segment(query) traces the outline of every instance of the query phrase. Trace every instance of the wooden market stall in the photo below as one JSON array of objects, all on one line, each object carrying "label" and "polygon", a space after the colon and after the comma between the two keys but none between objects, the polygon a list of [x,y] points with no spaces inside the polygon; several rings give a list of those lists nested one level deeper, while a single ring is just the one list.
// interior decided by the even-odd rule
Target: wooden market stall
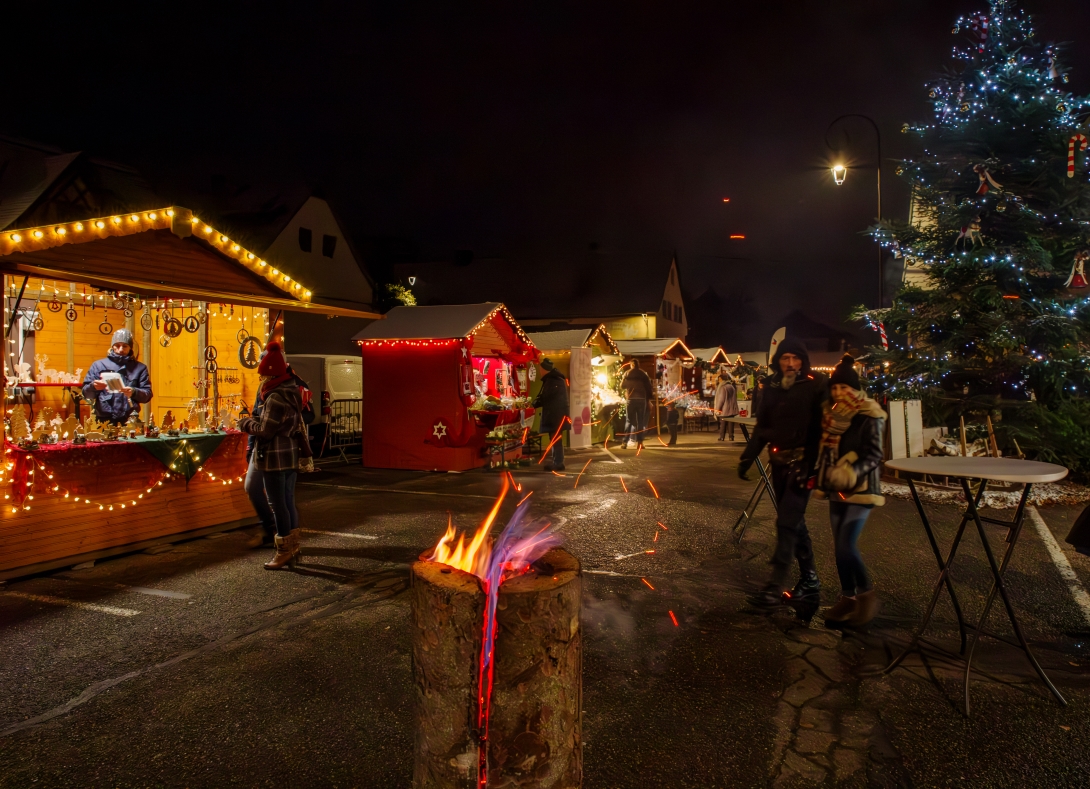
[{"label": "wooden market stall", "polygon": [[660,421],[660,406],[680,391],[688,391],[694,388],[693,369],[696,359],[681,339],[673,338],[658,338],[641,340],[620,340],[616,342],[623,356],[624,363],[633,362],[649,375],[654,386],[656,396],[648,422],[648,429],[654,428],[660,434],[665,421]]},{"label": "wooden market stall", "polygon": [[362,423],[363,463],[366,467],[458,471],[484,466],[497,456],[508,462],[520,456],[523,441],[533,421],[534,409],[530,407],[529,388],[532,364],[541,355],[502,303],[393,308],[383,321],[371,324],[355,337],[361,348],[363,373]]},{"label": "wooden market stall", "polygon": [[[528,332],[528,336],[544,357],[551,359],[557,368],[570,382],[569,400],[572,424],[568,437],[569,446],[582,447],[604,442],[617,431],[615,416],[623,399],[617,392],[620,352],[604,325],[593,328],[540,332]],[[531,385],[531,396],[535,397],[540,387],[540,376],[544,371],[538,368],[538,380]]]},{"label": "wooden market stall", "polygon": [[[6,430],[0,486],[5,496],[0,514],[0,579],[42,571],[136,549],[181,535],[187,537],[250,522],[254,515],[243,490],[246,437],[231,427],[241,411],[253,401],[258,383],[257,359],[270,335],[277,335],[285,309],[376,318],[380,316],[311,303],[311,292],[186,208],[171,207],[0,232],[0,263],[4,292]],[[132,330],[134,355],[148,366],[154,397],[117,432],[97,422],[80,394],[86,370],[108,352],[115,328]],[[164,427],[156,438],[151,425]]]}]

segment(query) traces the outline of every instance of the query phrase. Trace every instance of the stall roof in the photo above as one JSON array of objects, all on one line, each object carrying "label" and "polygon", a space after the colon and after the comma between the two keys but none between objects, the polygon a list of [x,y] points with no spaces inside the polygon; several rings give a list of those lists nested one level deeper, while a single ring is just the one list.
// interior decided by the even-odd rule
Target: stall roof
[{"label": "stall roof", "polygon": [[421,340],[453,340],[474,338],[474,354],[482,353],[500,355],[515,354],[521,357],[537,358],[538,352],[535,346],[502,303],[489,303],[458,305],[397,307],[389,311],[383,321],[370,324],[352,338],[362,344],[381,344]]},{"label": "stall roof", "polygon": [[630,340],[618,340],[616,343],[621,353],[626,356],[664,356],[671,352],[675,358],[695,359],[692,353],[679,338],[658,338],[656,339]]},{"label": "stall roof", "polygon": [[692,354],[699,360],[709,363],[725,363],[729,362],[727,355],[721,346],[709,348],[697,348],[691,349]]},{"label": "stall roof", "polygon": [[595,329],[580,329],[527,333],[530,339],[537,348],[544,350],[554,350],[587,347],[593,344],[596,337],[601,336],[614,355],[620,353],[616,343],[605,329],[604,325],[600,325]]},{"label": "stall roof", "polygon": [[152,295],[227,302],[280,309],[376,319],[382,317],[374,313],[311,303],[312,292],[261,258],[181,206],[163,208],[0,232],[0,271],[56,280],[86,282],[96,287]]}]

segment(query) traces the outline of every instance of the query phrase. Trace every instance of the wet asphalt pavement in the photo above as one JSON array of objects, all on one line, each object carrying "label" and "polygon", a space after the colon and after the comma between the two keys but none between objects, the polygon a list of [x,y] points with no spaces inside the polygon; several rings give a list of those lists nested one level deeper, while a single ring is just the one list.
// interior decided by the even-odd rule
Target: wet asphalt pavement
[{"label": "wet asphalt pavement", "polygon": [[[889,676],[878,673],[924,612],[938,570],[915,512],[908,501],[892,500],[872,515],[861,543],[884,605],[878,619],[862,633],[827,630],[819,612],[755,613],[743,595],[763,581],[774,533],[771,507],[761,504],[740,545],[730,531],[754,483],[739,482],[734,473],[741,445],[724,445],[697,433],[670,450],[651,443],[638,458],[630,451],[570,453],[564,478],[530,468],[514,477],[535,496],[533,513],[557,521],[584,570],[584,754],[586,787],[935,786],[1087,786],[1090,779],[1090,627],[1034,528],[1027,524],[1006,578],[1027,636],[1069,706],[1062,707],[1049,696],[1019,652],[995,641],[981,640],[972,690],[973,718],[963,718],[960,673],[938,655],[913,656]],[[295,572],[264,572],[268,551],[246,550],[244,533],[233,532],[0,585],[0,787],[409,787],[413,751],[407,564],[441,536],[449,513],[462,528],[476,527],[500,488],[497,473],[436,474],[369,470],[334,465],[306,478],[298,490],[306,559]],[[970,534],[955,566],[960,598],[971,620],[980,609],[990,578],[978,538]],[[813,502],[808,513],[828,605],[838,589],[824,503]],[[1053,506],[1040,511],[1084,586],[1090,589],[1090,561],[1062,545],[1077,509]],[[929,636],[948,647],[958,645],[954,612],[944,597]],[[940,545],[948,546],[960,513],[954,506],[931,506]],[[1010,633],[999,605],[988,621],[999,632]]]}]

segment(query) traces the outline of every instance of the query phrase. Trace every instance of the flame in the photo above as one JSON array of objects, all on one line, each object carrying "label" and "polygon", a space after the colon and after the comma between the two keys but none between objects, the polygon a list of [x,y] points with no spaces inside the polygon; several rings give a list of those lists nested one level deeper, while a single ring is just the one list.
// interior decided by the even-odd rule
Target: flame
[{"label": "flame", "polygon": [[[465,545],[465,534],[458,534],[449,515],[447,530],[427,560],[438,562],[483,578],[487,578],[492,553],[491,528],[510,486],[509,480],[505,474],[500,493],[492,508],[472,538],[468,546]],[[457,544],[451,549],[456,536]]]}]

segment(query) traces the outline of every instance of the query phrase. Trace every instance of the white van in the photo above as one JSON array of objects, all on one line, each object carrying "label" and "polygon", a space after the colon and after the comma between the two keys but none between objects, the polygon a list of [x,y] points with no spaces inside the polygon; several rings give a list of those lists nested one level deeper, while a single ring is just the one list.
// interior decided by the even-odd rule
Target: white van
[{"label": "white van", "polygon": [[360,434],[360,405],[362,401],[362,361],[360,357],[352,358],[341,355],[306,354],[287,354],[287,360],[298,376],[306,382],[312,393],[315,418],[310,427],[310,438],[320,446],[328,443],[335,433],[341,439],[352,441]]}]

